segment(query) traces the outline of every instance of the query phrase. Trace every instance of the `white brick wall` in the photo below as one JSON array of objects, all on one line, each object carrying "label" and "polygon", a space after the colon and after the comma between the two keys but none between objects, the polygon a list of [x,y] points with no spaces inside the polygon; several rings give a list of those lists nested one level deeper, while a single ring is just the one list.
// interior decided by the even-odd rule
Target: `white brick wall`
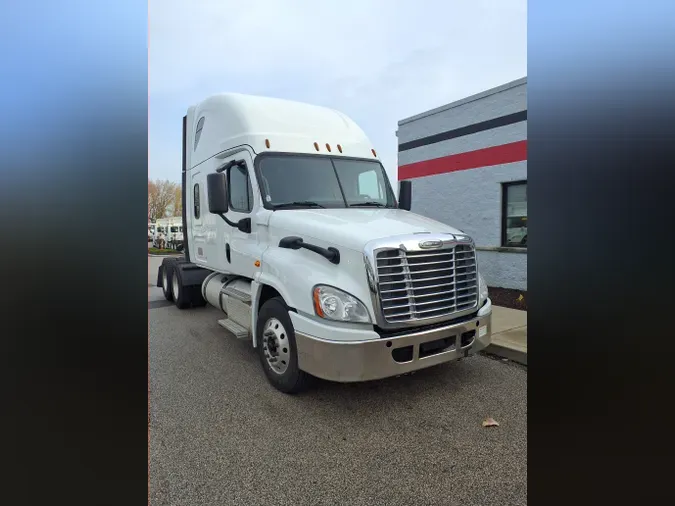
[{"label": "white brick wall", "polygon": [[[447,173],[413,179],[413,192],[412,211],[457,227],[473,237],[478,247],[501,247],[502,183],[527,179],[527,161]],[[398,140],[399,144],[479,122],[526,110],[526,81],[523,79],[495,89],[436,110],[429,116],[422,115],[399,122]],[[399,168],[403,165],[523,140],[527,138],[527,122],[522,122],[399,152]],[[527,290],[527,254],[516,252],[478,251],[479,266],[489,286]]]}]

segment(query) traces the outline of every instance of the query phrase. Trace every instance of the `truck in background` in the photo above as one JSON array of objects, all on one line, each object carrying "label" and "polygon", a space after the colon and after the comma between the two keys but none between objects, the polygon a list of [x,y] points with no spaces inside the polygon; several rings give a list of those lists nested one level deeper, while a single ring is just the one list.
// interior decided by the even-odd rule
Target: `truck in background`
[{"label": "truck in background", "polygon": [[164,259],[158,271],[157,285],[179,309],[210,304],[225,314],[217,323],[237,339],[251,340],[269,383],[284,393],[298,393],[314,377],[341,382],[365,381],[403,374],[472,355],[490,344],[492,307],[485,282],[479,274],[473,240],[455,228],[410,212],[411,185],[401,181],[398,202],[384,168],[365,133],[348,117],[332,109],[278,99],[220,93],[188,109],[183,121],[182,193],[183,203],[184,257]]},{"label": "truck in background", "polygon": [[184,238],[183,231],[183,221],[181,217],[169,217],[167,218],[161,218],[156,220],[156,229],[153,240],[153,245],[156,247],[160,247],[160,234],[164,240],[164,247],[172,249],[177,249],[182,246]]}]

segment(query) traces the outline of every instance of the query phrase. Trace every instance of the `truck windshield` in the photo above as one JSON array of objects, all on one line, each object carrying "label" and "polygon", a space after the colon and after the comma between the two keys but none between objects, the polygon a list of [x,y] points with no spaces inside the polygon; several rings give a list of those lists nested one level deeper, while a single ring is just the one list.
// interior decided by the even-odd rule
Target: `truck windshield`
[{"label": "truck windshield", "polygon": [[330,208],[361,207],[395,207],[395,198],[384,169],[379,162],[344,159],[335,157],[273,155],[261,158],[259,168],[261,190],[265,206],[269,208],[317,207]]}]

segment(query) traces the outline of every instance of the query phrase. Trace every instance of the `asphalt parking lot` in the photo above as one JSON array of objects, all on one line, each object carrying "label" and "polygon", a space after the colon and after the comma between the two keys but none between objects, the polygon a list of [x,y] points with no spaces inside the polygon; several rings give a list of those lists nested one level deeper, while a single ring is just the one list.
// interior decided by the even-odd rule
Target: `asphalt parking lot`
[{"label": "asphalt parking lot", "polygon": [[[236,340],[217,325],[221,312],[211,307],[181,311],[163,301],[160,290],[149,286],[150,426],[150,505],[163,505],[363,505],[526,505],[527,486],[526,368],[480,355],[406,376],[368,383],[343,385],[318,380],[310,391],[298,396],[286,396],[269,386],[250,342]],[[481,422],[489,416],[500,422],[500,427],[484,428]],[[153,258],[149,280],[151,286],[157,260]]]}]

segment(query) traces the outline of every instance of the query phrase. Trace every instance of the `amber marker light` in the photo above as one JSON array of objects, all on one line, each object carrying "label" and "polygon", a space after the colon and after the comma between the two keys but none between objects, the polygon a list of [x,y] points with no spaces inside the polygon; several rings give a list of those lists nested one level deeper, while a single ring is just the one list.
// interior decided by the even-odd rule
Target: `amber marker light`
[{"label": "amber marker light", "polygon": [[318,287],[314,289],[314,291],[313,296],[315,309],[316,313],[318,316],[323,318],[325,316],[323,311],[321,307],[319,292],[319,288]]}]

